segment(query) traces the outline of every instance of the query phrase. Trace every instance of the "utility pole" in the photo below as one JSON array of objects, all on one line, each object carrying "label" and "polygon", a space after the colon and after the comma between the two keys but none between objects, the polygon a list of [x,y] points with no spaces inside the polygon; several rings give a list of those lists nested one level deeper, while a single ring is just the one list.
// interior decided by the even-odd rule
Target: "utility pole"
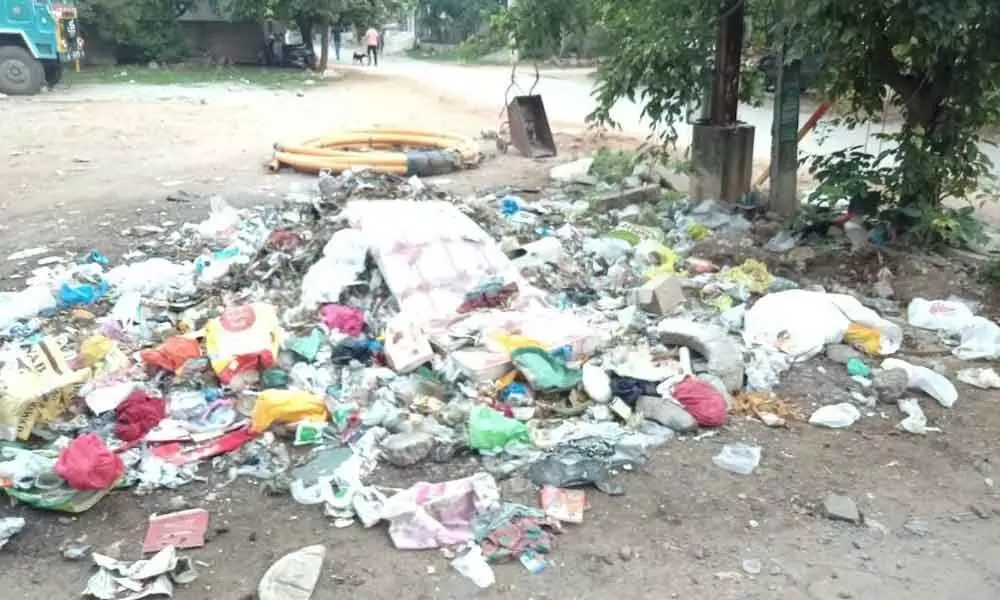
[{"label": "utility pole", "polygon": [[771,183],[769,204],[771,209],[783,216],[792,216],[798,211],[797,182],[800,96],[800,64],[798,60],[787,63],[787,29],[784,23],[785,16],[794,0],[775,0],[775,30],[774,51],[776,56],[777,78],[774,92],[770,175]]},{"label": "utility pole", "polygon": [[709,199],[738,203],[750,189],[752,170],[754,127],[738,121],[740,74],[745,21],[745,0],[728,0],[719,14],[717,29],[714,66],[707,117],[693,124],[691,152],[693,170],[690,194],[695,201]]},{"label": "utility pole", "polygon": [[722,15],[717,28],[715,55],[715,71],[712,89],[711,114],[711,124],[719,126],[734,125],[737,120],[741,61],[744,32],[745,10],[745,0],[731,0]]}]

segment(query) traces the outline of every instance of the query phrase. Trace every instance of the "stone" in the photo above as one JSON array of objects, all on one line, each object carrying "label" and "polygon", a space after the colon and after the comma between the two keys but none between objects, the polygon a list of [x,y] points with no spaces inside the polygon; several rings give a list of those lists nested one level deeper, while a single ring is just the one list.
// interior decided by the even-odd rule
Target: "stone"
[{"label": "stone", "polygon": [[435,440],[431,434],[417,431],[408,433],[401,433],[390,435],[382,442],[381,449],[386,459],[392,464],[398,467],[405,467],[414,465],[427,458],[434,446]]},{"label": "stone", "polygon": [[842,521],[857,524],[861,522],[861,514],[855,502],[847,496],[835,494],[830,494],[825,499],[823,503],[824,514],[828,519],[836,521]]},{"label": "stone", "polygon": [[846,364],[852,359],[863,359],[864,355],[850,346],[845,344],[830,344],[826,346],[826,357],[831,361],[842,364]]},{"label": "stone", "polygon": [[623,561],[629,561],[633,559],[635,555],[634,551],[630,546],[624,546],[619,549],[619,558]]},{"label": "stone", "polygon": [[286,555],[274,563],[265,573],[258,585],[257,597],[261,600],[309,600],[318,582],[326,552],[325,546],[316,545],[304,548],[298,551]]},{"label": "stone", "polygon": [[977,517],[984,520],[989,519],[993,516],[993,511],[989,507],[982,504],[978,504],[974,503],[969,506],[970,511]]},{"label": "stone", "polygon": [[904,396],[908,390],[909,382],[909,378],[907,372],[902,369],[889,369],[875,372],[872,378],[873,386],[878,395],[879,399],[883,402],[895,402]]},{"label": "stone", "polygon": [[686,346],[704,357],[708,363],[708,371],[722,379],[728,390],[735,392],[743,389],[745,370],[742,352],[734,339],[730,337],[722,327],[699,323],[679,318],[669,318],[663,320],[657,325],[658,341],[668,345]]},{"label": "stone", "polygon": [[895,291],[889,282],[885,280],[880,280],[875,283],[872,290],[874,295],[879,298],[886,299],[892,299],[895,295]]},{"label": "stone", "polygon": [[696,431],[698,427],[696,420],[684,407],[674,401],[652,396],[640,396],[636,404],[636,410],[642,413],[644,417],[679,433]]},{"label": "stone", "polygon": [[593,157],[587,157],[571,162],[555,166],[550,171],[549,175],[552,180],[562,183],[591,183],[593,179],[590,175],[590,170],[594,161]]},{"label": "stone", "polygon": [[762,569],[762,564],[760,559],[743,559],[741,565],[744,572],[750,575],[757,575],[761,573]]},{"label": "stone", "polygon": [[685,298],[681,279],[672,275],[667,274],[657,276],[651,279],[642,286],[634,290],[632,296],[632,303],[643,311],[660,316],[664,316],[671,313],[684,302]]},{"label": "stone", "polygon": [[922,519],[915,517],[911,517],[902,526],[905,532],[918,537],[923,537],[929,534],[930,532],[927,522]]}]

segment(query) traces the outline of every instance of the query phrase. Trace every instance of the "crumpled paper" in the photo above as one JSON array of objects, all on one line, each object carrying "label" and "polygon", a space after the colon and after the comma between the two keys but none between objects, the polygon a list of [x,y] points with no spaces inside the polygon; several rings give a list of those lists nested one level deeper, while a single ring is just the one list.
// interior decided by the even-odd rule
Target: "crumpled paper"
[{"label": "crumpled paper", "polygon": [[197,573],[191,560],[186,557],[179,557],[175,548],[169,545],[150,558],[133,562],[122,561],[97,553],[93,553],[93,558],[99,569],[89,580],[82,595],[100,600],[137,600],[150,597],[173,596],[174,584],[188,584],[196,579]]}]

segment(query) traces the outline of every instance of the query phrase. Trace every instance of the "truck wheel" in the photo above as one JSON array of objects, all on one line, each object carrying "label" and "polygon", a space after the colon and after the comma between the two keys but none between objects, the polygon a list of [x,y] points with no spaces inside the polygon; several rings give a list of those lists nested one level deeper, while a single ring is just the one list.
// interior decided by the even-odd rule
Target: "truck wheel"
[{"label": "truck wheel", "polygon": [[45,74],[43,65],[26,50],[16,46],[1,46],[0,51],[0,92],[9,95],[30,95],[37,94],[42,88],[45,82]]},{"label": "truck wheel", "polygon": [[45,83],[49,88],[53,88],[61,82],[64,74],[64,66],[62,63],[55,61],[47,61],[44,65]]}]

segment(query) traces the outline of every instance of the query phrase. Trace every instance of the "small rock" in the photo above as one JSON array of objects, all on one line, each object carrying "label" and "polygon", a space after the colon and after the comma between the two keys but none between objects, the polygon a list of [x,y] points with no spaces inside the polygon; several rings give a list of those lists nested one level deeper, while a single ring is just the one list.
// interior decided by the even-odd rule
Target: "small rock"
[{"label": "small rock", "polygon": [[770,576],[780,576],[783,572],[780,566],[776,565],[773,565],[769,571]]},{"label": "small rock", "polygon": [[911,534],[919,537],[923,537],[929,534],[930,532],[928,524],[922,519],[915,517],[911,517],[902,526],[905,531]]},{"label": "small rock", "polygon": [[684,407],[677,403],[663,398],[648,396],[640,396],[636,404],[636,409],[643,414],[646,418],[656,422],[676,432],[684,433],[694,431],[698,429],[696,420]]},{"label": "small rock", "polygon": [[842,521],[856,524],[861,522],[861,515],[855,502],[847,496],[835,494],[830,494],[825,499],[823,505],[824,513],[827,518],[836,521]]},{"label": "small rock", "polygon": [[705,560],[709,554],[708,550],[704,546],[699,546],[694,548],[691,552],[691,556],[697,560]]},{"label": "small rock", "polygon": [[382,443],[382,451],[388,461],[398,467],[405,467],[414,465],[427,458],[434,446],[435,440],[431,434],[423,432],[412,432],[389,435]]},{"label": "small rock", "polygon": [[905,395],[908,389],[909,379],[907,372],[902,369],[890,369],[888,370],[881,370],[875,373],[872,378],[873,386],[882,402],[890,403],[895,402]]},{"label": "small rock", "polygon": [[741,565],[744,572],[751,575],[757,575],[761,573],[762,569],[762,562],[758,559],[743,559]]},{"label": "small rock", "polygon": [[974,503],[969,506],[969,510],[976,516],[981,519],[991,519],[993,511],[988,507],[982,504]]},{"label": "small rock", "polygon": [[853,598],[853,594],[851,592],[845,591],[840,591],[837,595],[838,598],[846,600]]},{"label": "small rock", "polygon": [[634,550],[628,546],[624,546],[619,549],[618,555],[621,560],[626,562],[631,560],[635,557]]},{"label": "small rock", "polygon": [[880,280],[873,285],[873,294],[878,297],[884,299],[889,299],[895,297],[895,291],[889,282],[885,280]]},{"label": "small rock", "polygon": [[826,346],[826,357],[832,361],[842,364],[846,364],[852,359],[863,359],[863,354],[850,346],[845,344],[830,344]]}]

